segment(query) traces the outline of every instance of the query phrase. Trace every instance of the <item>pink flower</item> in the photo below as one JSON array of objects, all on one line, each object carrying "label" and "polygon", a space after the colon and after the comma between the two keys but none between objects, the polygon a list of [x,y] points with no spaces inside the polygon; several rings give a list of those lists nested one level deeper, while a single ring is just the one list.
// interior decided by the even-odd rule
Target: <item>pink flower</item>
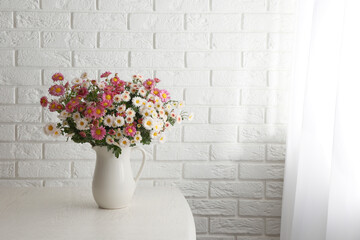
[{"label": "pink flower", "polygon": [[100,104],[102,107],[107,108],[111,106],[111,102],[109,101],[102,101]]},{"label": "pink flower", "polygon": [[82,103],[78,105],[77,108],[78,111],[81,112],[85,111],[86,107],[86,103]]},{"label": "pink flower", "polygon": [[86,117],[90,118],[94,116],[95,112],[95,108],[90,106],[90,107],[87,108],[85,112],[85,117]]},{"label": "pink flower", "polygon": [[80,103],[78,99],[74,98],[73,98],[68,102],[75,107],[76,106],[80,104],[78,103]]},{"label": "pink flower", "polygon": [[120,81],[119,77],[115,76],[114,78],[111,78],[111,83],[116,86],[117,85],[118,85],[121,80]]},{"label": "pink flower", "polygon": [[114,87],[110,85],[106,85],[104,88],[104,92],[110,92],[111,93],[113,91]]},{"label": "pink flower", "polygon": [[86,137],[86,133],[84,131],[80,131],[82,132],[79,132],[80,136],[84,138]]},{"label": "pink flower", "polygon": [[150,92],[154,95],[159,96],[159,92],[161,91],[157,88],[155,88]]},{"label": "pink flower", "polygon": [[63,105],[59,103],[59,105],[58,103],[56,107],[57,109],[58,110],[63,110]]},{"label": "pink flower", "polygon": [[160,79],[156,78],[154,78],[155,82],[158,83],[160,82]]},{"label": "pink flower", "polygon": [[65,90],[63,86],[59,85],[54,85],[49,88],[49,93],[54,96],[60,96],[64,94]]},{"label": "pink flower", "polygon": [[95,80],[91,80],[91,82],[93,85],[97,85],[97,81]]},{"label": "pink flower", "polygon": [[107,77],[112,73],[109,71],[104,72],[106,73],[101,74],[101,76],[99,77],[103,78]]},{"label": "pink flower", "polygon": [[94,114],[92,115],[95,116],[97,118],[99,118],[103,116],[104,116],[105,112],[103,107],[100,105],[96,107],[95,110]]},{"label": "pink flower", "polygon": [[66,104],[65,108],[68,113],[72,113],[75,109],[76,106],[74,105],[70,102]]},{"label": "pink flower", "polygon": [[64,86],[67,90],[69,86],[69,82],[66,82],[66,84]]},{"label": "pink flower", "polygon": [[52,79],[55,83],[55,81],[60,81],[64,80],[64,78],[63,74],[59,73],[54,73],[56,74],[52,75]]},{"label": "pink flower", "polygon": [[40,102],[41,106],[43,107],[47,107],[48,103],[48,100],[46,96],[42,96],[44,97],[41,97]]},{"label": "pink flower", "polygon": [[108,93],[104,93],[102,96],[102,100],[104,101],[107,101],[112,102],[113,98],[113,95],[111,93],[107,92]]},{"label": "pink flower", "polygon": [[162,90],[160,90],[159,95],[159,96],[163,103],[164,102],[168,102],[166,101],[170,100],[170,95],[168,91],[164,89]]},{"label": "pink flower", "polygon": [[129,136],[134,137],[136,133],[136,128],[134,126],[130,126],[130,125],[126,127],[125,130],[125,134]]},{"label": "pink flower", "polygon": [[83,97],[81,98],[85,98],[88,94],[89,93],[87,88],[83,87],[79,89],[78,92],[78,96]]},{"label": "pink flower", "polygon": [[143,86],[148,90],[152,89],[155,85],[155,81],[152,79],[148,79],[143,82]]},{"label": "pink flower", "polygon": [[49,104],[49,108],[50,112],[53,112],[57,110],[57,108],[58,102],[54,100]]},{"label": "pink flower", "polygon": [[115,131],[112,129],[110,129],[108,133],[110,134],[108,135],[115,135]]},{"label": "pink flower", "polygon": [[101,140],[105,137],[106,133],[106,131],[104,127],[95,127],[91,129],[91,133],[92,137],[96,140]]}]

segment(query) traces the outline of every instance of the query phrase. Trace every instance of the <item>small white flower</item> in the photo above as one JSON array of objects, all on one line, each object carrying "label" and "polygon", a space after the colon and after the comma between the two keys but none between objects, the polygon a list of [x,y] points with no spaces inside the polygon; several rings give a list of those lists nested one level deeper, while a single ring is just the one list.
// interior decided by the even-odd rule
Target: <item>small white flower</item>
[{"label": "small white flower", "polygon": [[178,115],[176,119],[177,123],[179,123],[179,125],[182,121],[182,116],[180,115]]},{"label": "small white flower", "polygon": [[99,89],[104,89],[106,86],[105,82],[100,82],[98,85]]},{"label": "small white flower", "polygon": [[125,121],[123,117],[121,116],[117,116],[116,118],[115,116],[114,122],[116,126],[116,127],[120,127],[124,125]]},{"label": "small white flower", "polygon": [[118,139],[122,138],[123,134],[122,135],[122,131],[120,128],[116,130],[115,134],[115,138]]},{"label": "small white flower", "polygon": [[127,116],[125,119],[126,123],[132,123],[134,120],[134,118],[130,116]]},{"label": "small white flower", "polygon": [[135,111],[131,108],[128,108],[126,111],[126,115],[132,117],[136,116],[135,115]]},{"label": "small white flower", "polygon": [[136,143],[139,143],[142,139],[141,135],[140,134],[136,134],[138,135],[135,135],[134,139]]},{"label": "small white flower", "polygon": [[130,142],[128,138],[124,137],[120,140],[120,146],[123,147],[128,147],[130,144]]},{"label": "small white flower", "polygon": [[84,81],[82,79],[78,78],[74,78],[72,81],[73,84],[80,84]]},{"label": "small white flower", "polygon": [[139,91],[140,96],[145,97],[147,92],[144,88],[140,88]]},{"label": "small white flower", "polygon": [[119,94],[115,94],[117,95],[114,95],[113,99],[115,103],[120,103],[122,99],[121,95]]},{"label": "small white flower", "polygon": [[171,104],[167,104],[165,107],[167,111],[171,111],[172,109],[172,108]]},{"label": "small white flower", "polygon": [[107,136],[106,139],[106,143],[110,145],[113,145],[114,141],[114,140],[111,136]]},{"label": "small white flower", "polygon": [[146,117],[150,117],[152,113],[150,112],[152,111],[146,110],[141,114]]},{"label": "small white flower", "polygon": [[56,124],[52,123],[49,123],[45,125],[44,130],[47,135],[51,135],[55,132],[57,128],[56,129]]},{"label": "small white flower", "polygon": [[159,141],[160,143],[164,143],[166,139],[165,136],[166,135],[162,133],[161,135],[160,133]]},{"label": "small white flower", "polygon": [[155,108],[158,110],[162,109],[162,103],[160,102],[156,103],[155,104]]},{"label": "small white flower", "polygon": [[127,105],[123,104],[119,106],[118,106],[116,110],[117,110],[117,112],[121,113],[125,111],[126,110],[126,106]]},{"label": "small white flower", "polygon": [[172,106],[175,108],[178,108],[178,102],[172,102]]},{"label": "small white flower", "polygon": [[185,102],[183,101],[179,101],[178,104],[178,108],[180,108],[180,109],[184,107],[185,107]]},{"label": "small white flower", "polygon": [[146,105],[147,108],[149,109],[153,109],[154,108],[154,104],[152,102],[148,102]]},{"label": "small white flower", "polygon": [[155,96],[155,103],[161,103],[162,105],[162,103],[161,99],[157,96]]},{"label": "small white flower", "polygon": [[173,118],[176,118],[176,114],[173,112],[169,115]]},{"label": "small white flower", "polygon": [[88,77],[87,73],[85,72],[81,74],[80,78],[85,79],[89,78]]},{"label": "small white flower", "polygon": [[58,137],[62,134],[61,133],[60,129],[56,128],[52,135],[52,136],[57,137]]},{"label": "small white flower", "polygon": [[155,111],[154,110],[151,114],[153,118],[157,118],[158,116],[157,112]]},{"label": "small white flower", "polygon": [[62,120],[64,120],[70,116],[70,114],[65,110],[64,110],[59,114],[58,118]]},{"label": "small white flower", "polygon": [[152,130],[150,133],[151,138],[154,139],[154,138],[158,138],[160,134],[159,133],[158,131]]},{"label": "small white flower", "polygon": [[132,99],[132,102],[134,106],[139,107],[141,106],[143,101],[144,101],[144,99],[139,97],[136,97]]},{"label": "small white flower", "polygon": [[166,129],[170,129],[171,128],[171,124],[169,122],[165,122],[165,127]]},{"label": "small white flower", "polygon": [[153,129],[156,131],[160,131],[161,129],[161,125],[159,122],[155,124],[154,125]]},{"label": "small white flower", "polygon": [[188,117],[188,120],[191,121],[192,121],[194,117],[194,113],[190,113]]},{"label": "small white flower", "polygon": [[81,118],[77,120],[76,123],[76,128],[79,130],[84,130],[88,129],[88,122],[85,118]]},{"label": "small white flower", "polygon": [[86,80],[87,81],[83,81],[83,83],[81,85],[82,87],[89,88],[90,84],[90,82]]},{"label": "small white flower", "polygon": [[136,94],[137,90],[136,88],[131,88],[131,91],[130,89],[131,93]]},{"label": "small white flower", "polygon": [[111,127],[113,122],[113,116],[109,115],[106,115],[104,119],[104,125],[109,126],[107,127]]},{"label": "small white flower", "polygon": [[75,112],[74,114],[73,112],[72,118],[76,121],[80,119],[81,117],[80,113],[79,112]]},{"label": "small white flower", "polygon": [[150,117],[145,117],[142,123],[145,129],[150,130],[153,128],[154,120]]},{"label": "small white flower", "polygon": [[121,94],[121,97],[123,101],[128,102],[130,99],[130,94],[126,94],[125,93]]},{"label": "small white flower", "polygon": [[165,115],[165,111],[163,110],[159,110],[159,115],[162,119]]}]

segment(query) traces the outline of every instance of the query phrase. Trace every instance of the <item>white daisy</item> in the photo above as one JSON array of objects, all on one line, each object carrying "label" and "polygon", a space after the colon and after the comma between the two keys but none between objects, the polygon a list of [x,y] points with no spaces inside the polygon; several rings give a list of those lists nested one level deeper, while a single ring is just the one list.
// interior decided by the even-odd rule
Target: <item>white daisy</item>
[{"label": "white daisy", "polygon": [[150,117],[145,117],[142,123],[145,129],[150,130],[152,129],[154,124],[154,120]]},{"label": "white daisy", "polygon": [[122,131],[120,128],[116,130],[115,133],[115,138],[118,139],[122,138],[123,134],[122,135]]},{"label": "white daisy", "polygon": [[121,97],[123,101],[128,102],[130,99],[130,94],[126,94],[125,93],[121,94]]},{"label": "white daisy", "polygon": [[154,125],[153,129],[156,131],[160,131],[161,130],[161,126],[159,122],[158,122],[155,124]]},{"label": "white daisy", "polygon": [[176,101],[172,102],[172,106],[175,108],[179,107],[178,106],[178,102],[174,102]]},{"label": "white daisy", "polygon": [[119,106],[118,106],[116,110],[117,110],[117,112],[121,113],[125,111],[126,110],[126,106],[127,105],[123,104]]},{"label": "white daisy", "polygon": [[113,99],[115,103],[120,103],[122,99],[121,95],[119,94],[115,94],[117,95],[114,95]]},{"label": "white daisy", "polygon": [[111,127],[113,122],[113,116],[109,115],[106,115],[104,119],[104,125],[109,126],[107,127]]},{"label": "white daisy", "polygon": [[162,103],[161,99],[157,96],[156,95],[154,101],[155,99],[155,103]]},{"label": "white daisy", "polygon": [[141,106],[143,101],[144,101],[144,99],[139,97],[136,97],[132,99],[132,102],[134,106],[139,107]]},{"label": "white daisy", "polygon": [[170,129],[171,128],[171,124],[169,122],[165,122],[165,127],[166,129]]},{"label": "white daisy", "polygon": [[150,133],[151,138],[154,139],[154,138],[158,138],[160,134],[159,133],[158,131],[152,130]]},{"label": "white daisy", "polygon": [[142,139],[141,135],[140,134],[136,134],[138,135],[135,135],[134,139],[136,143],[139,143]]},{"label": "white daisy", "polygon": [[98,85],[99,89],[104,89],[106,86],[105,82],[100,82]]},{"label": "white daisy", "polygon": [[176,114],[173,112],[169,115],[173,118],[176,118]]},{"label": "white daisy", "polygon": [[79,130],[84,130],[88,129],[88,122],[85,118],[81,118],[77,120],[76,123],[76,128]]},{"label": "white daisy", "polygon": [[135,111],[131,108],[128,108],[126,111],[126,115],[132,117],[136,116],[135,115]]},{"label": "white daisy", "polygon": [[182,122],[182,118],[181,115],[178,115],[176,119],[177,123],[181,124],[180,123]]},{"label": "white daisy", "polygon": [[127,116],[125,119],[126,123],[132,123],[134,120],[134,118],[130,116]]},{"label": "white daisy", "polygon": [[188,121],[192,121],[194,117],[194,113],[190,113],[188,117]]},{"label": "white daisy", "polygon": [[128,147],[130,144],[130,142],[128,138],[124,137],[120,140],[120,146],[123,147]]},{"label": "white daisy", "polygon": [[155,111],[154,110],[151,114],[153,118],[157,118],[158,116],[157,112]]},{"label": "white daisy", "polygon": [[116,118],[115,116],[114,122],[116,126],[116,127],[120,127],[124,125],[125,121],[123,117],[121,116],[117,116]]},{"label": "white daisy", "polygon": [[160,133],[159,141],[160,143],[164,143],[166,139],[165,136],[166,135],[162,133],[161,135]]},{"label": "white daisy", "polygon": [[74,114],[73,112],[72,118],[76,121],[80,119],[81,117],[80,113],[79,112],[75,112]]},{"label": "white daisy", "polygon": [[88,77],[87,73],[85,72],[81,74],[80,78],[85,79],[89,78]]},{"label": "white daisy", "polygon": [[158,110],[162,109],[162,103],[161,102],[157,102],[156,104],[155,102],[155,108]]},{"label": "white daisy", "polygon": [[56,128],[52,135],[52,136],[57,137],[58,137],[62,134],[61,133],[60,129]]},{"label": "white daisy", "polygon": [[47,135],[51,135],[55,132],[57,128],[56,129],[56,124],[52,123],[49,123],[45,125],[44,130]]},{"label": "white daisy", "polygon": [[150,110],[146,110],[141,114],[146,117],[150,117],[151,115],[151,111]]},{"label": "white daisy", "polygon": [[82,85],[81,83],[82,87],[89,88],[90,84],[90,82],[86,80],[87,81],[83,81]]},{"label": "white daisy", "polygon": [[106,139],[106,143],[110,145],[113,145],[114,141],[114,140],[111,136],[107,136]]},{"label": "white daisy", "polygon": [[139,91],[140,96],[145,97],[147,92],[144,88],[140,88]]},{"label": "white daisy", "polygon": [[123,94],[130,95],[130,92],[128,91],[124,91]]},{"label": "white daisy", "polygon": [[148,102],[146,105],[147,108],[152,109],[154,108],[154,104],[152,102]]},{"label": "white daisy", "polygon": [[73,84],[80,84],[84,81],[82,79],[78,78],[74,78],[72,81]]},{"label": "white daisy", "polygon": [[172,107],[171,104],[167,104],[166,103],[165,108],[167,111],[171,111]]},{"label": "white daisy", "polygon": [[178,104],[178,108],[182,108],[185,107],[185,102],[183,101],[179,101]]},{"label": "white daisy", "polygon": [[58,118],[62,120],[64,120],[71,115],[65,110],[64,110],[59,114]]},{"label": "white daisy", "polygon": [[137,90],[136,88],[132,88],[130,91],[132,92],[130,93],[136,94]]},{"label": "white daisy", "polygon": [[163,118],[165,115],[165,111],[163,110],[159,110],[159,116]]}]

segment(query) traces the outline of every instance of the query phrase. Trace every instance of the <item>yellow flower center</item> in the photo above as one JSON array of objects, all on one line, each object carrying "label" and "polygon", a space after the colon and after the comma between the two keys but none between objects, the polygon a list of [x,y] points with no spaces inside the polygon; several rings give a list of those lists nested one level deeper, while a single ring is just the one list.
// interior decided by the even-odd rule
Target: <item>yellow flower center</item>
[{"label": "yellow flower center", "polygon": [[146,125],[147,124],[149,127],[151,125],[151,121],[147,121]]},{"label": "yellow flower center", "polygon": [[80,122],[80,125],[83,126],[84,124],[84,122]]},{"label": "yellow flower center", "polygon": [[53,130],[53,126],[51,124],[48,128],[49,131],[52,131]]},{"label": "yellow flower center", "polygon": [[98,129],[95,131],[96,135],[101,135],[101,131],[102,130]]},{"label": "yellow flower center", "polygon": [[111,100],[111,95],[107,94],[109,95],[106,95],[106,99],[109,100]]},{"label": "yellow flower center", "polygon": [[57,93],[61,92],[61,88],[57,87],[59,88],[55,88],[57,89],[55,90]]},{"label": "yellow flower center", "polygon": [[152,82],[151,81],[147,81],[147,85],[150,85],[148,86],[152,85]]},{"label": "yellow flower center", "polygon": [[100,114],[101,112],[100,108],[99,110],[98,108],[96,111],[97,114]]},{"label": "yellow flower center", "polygon": [[87,112],[90,114],[92,113],[92,110],[90,109],[89,108]]},{"label": "yellow flower center", "polygon": [[156,95],[159,93],[156,89],[154,92],[155,96]]},{"label": "yellow flower center", "polygon": [[132,129],[128,129],[128,132],[131,133],[134,131]]},{"label": "yellow flower center", "polygon": [[107,122],[110,123],[111,121],[110,117],[109,119],[108,117]]},{"label": "yellow flower center", "polygon": [[167,98],[167,96],[164,92],[162,95],[163,98]]},{"label": "yellow flower center", "polygon": [[125,141],[121,142],[125,145],[127,142]]}]

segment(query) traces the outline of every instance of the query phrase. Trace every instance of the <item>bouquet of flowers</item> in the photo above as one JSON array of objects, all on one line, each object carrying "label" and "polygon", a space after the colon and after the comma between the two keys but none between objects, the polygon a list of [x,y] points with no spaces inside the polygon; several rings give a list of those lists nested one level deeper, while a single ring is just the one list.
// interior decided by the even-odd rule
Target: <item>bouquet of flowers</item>
[{"label": "bouquet of flowers", "polygon": [[54,84],[49,89],[49,94],[58,98],[49,100],[46,96],[41,97],[40,101],[41,107],[48,107],[49,111],[59,113],[58,117],[60,121],[57,123],[48,123],[45,127],[45,133],[54,136],[64,135],[78,143],[89,143],[93,146],[105,146],[109,151],[112,150],[116,157],[119,157],[122,148],[135,146],[138,144],[150,144],[153,140],[157,140],[162,144],[165,139],[164,132],[169,129],[176,123],[181,123],[184,119],[191,120],[194,115],[183,112],[184,102],[180,101],[171,100],[169,92],[164,89],[158,89],[155,85],[161,81],[157,78],[144,80],[141,75],[134,75],[131,81],[127,81],[121,80],[116,72],[113,76],[111,72],[106,72],[101,75],[102,81],[89,80],[86,73],[82,74],[80,78],[76,78],[69,82],[64,83],[64,76],[60,73],[55,73],[52,77]]}]

